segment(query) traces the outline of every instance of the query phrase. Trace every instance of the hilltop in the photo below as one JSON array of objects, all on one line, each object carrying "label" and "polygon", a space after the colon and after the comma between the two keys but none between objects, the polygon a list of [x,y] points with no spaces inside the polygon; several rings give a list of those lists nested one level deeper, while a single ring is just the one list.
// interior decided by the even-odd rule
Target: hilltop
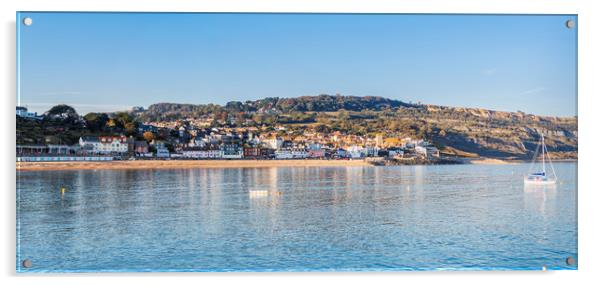
[{"label": "hilltop", "polygon": [[340,110],[355,111],[361,111],[368,110],[379,111],[393,109],[403,107],[417,107],[417,105],[413,105],[396,100],[373,96],[368,96],[360,97],[356,96],[326,95],[322,94],[317,96],[305,96],[293,98],[286,98],[270,97],[258,100],[241,102],[237,101],[233,101],[229,102],[224,106],[213,104],[200,105],[172,103],[159,103],[151,105],[144,111],[140,115],[143,119],[152,121],[156,120],[177,119],[192,117],[198,117],[223,112],[269,113],[276,114],[283,114],[299,112],[335,112]]}]

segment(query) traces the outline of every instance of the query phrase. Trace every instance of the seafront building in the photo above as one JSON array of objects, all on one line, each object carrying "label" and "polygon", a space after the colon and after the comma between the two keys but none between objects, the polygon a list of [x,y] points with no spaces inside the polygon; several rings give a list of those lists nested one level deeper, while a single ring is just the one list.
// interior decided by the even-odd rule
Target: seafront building
[{"label": "seafront building", "polygon": [[425,142],[423,142],[415,146],[415,153],[423,157],[430,158],[436,157],[440,157],[440,155],[439,150],[435,147]]},{"label": "seafront building", "polygon": [[347,135],[338,131],[328,134],[309,132],[297,136],[281,135],[283,131],[261,131],[256,128],[252,131],[242,128],[198,128],[188,125],[179,125],[170,130],[147,124],[138,127],[139,131],[149,132],[162,139],[153,139],[150,143],[142,139],[137,140],[132,136],[82,136],[76,145],[17,145],[17,157],[39,157],[43,156],[54,157],[85,157],[110,157],[114,159],[363,159],[377,157],[406,160],[416,158],[431,160],[440,158],[439,150],[428,141],[405,138],[383,138],[381,134],[370,138],[354,135]]},{"label": "seafront building", "polygon": [[243,150],[241,146],[237,143],[235,143],[229,142],[231,143],[226,143],[221,146],[222,156],[223,159],[239,159],[243,158]]},{"label": "seafront building", "polygon": [[85,136],[80,138],[79,143],[80,147],[86,152],[96,154],[116,154],[120,155],[128,153],[129,148],[128,145],[127,137],[123,136],[101,136],[97,137],[93,136]]},{"label": "seafront building", "polygon": [[59,156],[76,155],[80,150],[79,146],[58,145],[50,144],[48,145],[17,145],[17,156],[41,156],[45,155],[52,156],[52,155]]},{"label": "seafront building", "polygon": [[309,157],[308,153],[305,149],[299,148],[289,148],[285,149],[282,149],[276,150],[274,154],[276,159],[304,159]]},{"label": "seafront building", "polygon": [[269,148],[274,149],[280,149],[284,143],[284,141],[282,138],[278,137],[275,137],[265,140],[265,143]]}]

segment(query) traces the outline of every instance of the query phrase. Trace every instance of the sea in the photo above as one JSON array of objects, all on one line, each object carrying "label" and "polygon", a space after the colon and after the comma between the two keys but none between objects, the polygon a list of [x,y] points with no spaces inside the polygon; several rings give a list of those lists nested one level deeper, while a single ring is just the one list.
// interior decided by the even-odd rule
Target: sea
[{"label": "sea", "polygon": [[554,163],[558,181],[555,186],[524,186],[523,178],[530,168],[530,164],[333,167],[308,167],[128,170],[85,170],[17,172],[17,233],[16,272],[105,272],[308,271],[400,271],[433,270],[546,270],[577,269],[577,163]]}]

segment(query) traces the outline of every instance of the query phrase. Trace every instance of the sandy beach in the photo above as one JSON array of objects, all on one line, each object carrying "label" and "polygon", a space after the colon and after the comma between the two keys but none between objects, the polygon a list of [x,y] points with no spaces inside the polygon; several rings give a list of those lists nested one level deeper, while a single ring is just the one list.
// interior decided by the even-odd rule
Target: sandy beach
[{"label": "sandy beach", "polygon": [[[89,170],[112,169],[179,169],[202,168],[249,168],[272,167],[324,167],[347,166],[374,166],[363,160],[137,160],[135,161],[95,161],[53,162],[17,162],[16,167],[17,171],[72,170]],[[491,158],[483,158],[473,159],[462,159],[463,164],[483,164],[481,165],[502,164],[526,163],[530,161],[512,160],[507,160]],[[573,162],[577,160],[557,160],[556,162]]]},{"label": "sandy beach", "polygon": [[85,170],[116,169],[179,169],[202,168],[245,168],[268,167],[306,167],[361,166],[373,166],[361,160],[137,160],[135,161],[124,161],[70,162],[17,162],[16,169],[19,171]]},{"label": "sandy beach", "polygon": [[477,159],[467,159],[466,162],[470,164],[502,164],[517,163],[519,162],[514,162],[512,161],[499,159],[491,158],[479,158]]}]

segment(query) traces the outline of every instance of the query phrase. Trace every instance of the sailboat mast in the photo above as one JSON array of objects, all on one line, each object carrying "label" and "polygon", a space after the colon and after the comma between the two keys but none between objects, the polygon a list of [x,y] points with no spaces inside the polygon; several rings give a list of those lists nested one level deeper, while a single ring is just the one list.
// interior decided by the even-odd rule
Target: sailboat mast
[{"label": "sailboat mast", "polygon": [[545,169],[545,147],[544,136],[542,132],[542,142],[541,140],[542,144],[542,166],[543,172],[545,175],[546,170]]}]

